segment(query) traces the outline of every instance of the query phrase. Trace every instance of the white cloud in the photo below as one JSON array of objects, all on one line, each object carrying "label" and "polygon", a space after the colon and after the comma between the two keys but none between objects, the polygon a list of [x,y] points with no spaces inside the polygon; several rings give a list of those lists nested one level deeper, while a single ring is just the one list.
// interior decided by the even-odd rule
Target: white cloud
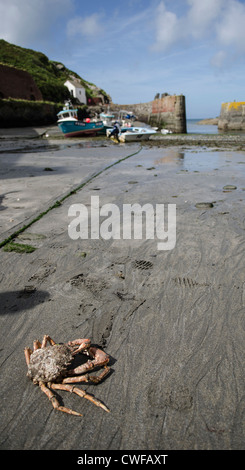
[{"label": "white cloud", "polygon": [[167,51],[175,46],[181,49],[187,44],[192,45],[194,41],[206,41],[212,44],[212,49],[217,51],[211,59],[211,64],[216,67],[221,68],[229,64],[229,56],[233,60],[245,52],[245,3],[241,0],[186,0],[185,4],[186,8],[179,14],[167,9],[163,0],[159,4],[156,11],[155,24],[155,41],[152,48],[155,51]]},{"label": "white cloud", "polygon": [[187,18],[186,27],[189,32],[193,37],[197,38],[201,37],[209,32],[213,25],[215,20],[218,18],[221,12],[221,9],[224,4],[224,0],[188,0],[188,4],[190,5],[190,9],[187,14]]},{"label": "white cloud", "polygon": [[154,50],[166,50],[176,44],[181,45],[183,41],[196,39],[204,37],[208,34],[212,33],[215,23],[219,17],[222,7],[227,0],[186,0],[187,9],[181,17],[166,8],[164,1],[162,0],[159,5],[156,11],[155,28],[155,34],[156,40],[154,46]]},{"label": "white cloud", "polygon": [[29,43],[38,39],[48,40],[49,34],[53,32],[52,28],[56,20],[61,18],[62,16],[65,18],[67,13],[72,10],[73,4],[73,0],[5,0],[0,0],[0,16],[1,20],[0,31],[0,37],[8,41],[28,48]]},{"label": "white cloud", "polygon": [[180,20],[178,19],[176,14],[172,12],[167,10],[163,1],[161,1],[157,9],[156,14],[156,30],[155,28],[156,40],[153,46],[153,50],[159,51],[160,50],[166,50],[174,44],[178,42],[182,34],[181,33]]},{"label": "white cloud", "polygon": [[226,7],[220,20],[217,24],[216,30],[217,34],[217,38],[220,43],[224,46],[231,46],[235,47],[239,51],[245,51],[245,4],[235,0],[228,0],[226,6]]},{"label": "white cloud", "polygon": [[15,40],[17,29],[21,19],[20,10],[17,5],[11,5],[7,6],[7,4],[1,0],[0,5],[0,13],[1,21],[0,32],[1,38],[2,38],[10,42]]},{"label": "white cloud", "polygon": [[72,19],[68,21],[67,28],[67,32],[68,36],[72,36],[79,35],[85,36],[87,38],[93,38],[104,32],[104,28],[101,21],[101,15],[95,13],[91,15],[84,18],[79,16]]}]

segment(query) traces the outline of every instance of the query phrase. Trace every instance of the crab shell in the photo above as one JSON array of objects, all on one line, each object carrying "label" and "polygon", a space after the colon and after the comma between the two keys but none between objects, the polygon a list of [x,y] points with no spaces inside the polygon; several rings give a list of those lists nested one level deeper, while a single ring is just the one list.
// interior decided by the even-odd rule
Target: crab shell
[{"label": "crab shell", "polygon": [[38,349],[32,353],[28,367],[27,376],[35,383],[44,382],[44,383],[56,381],[62,378],[66,373],[68,366],[70,365],[74,358],[72,354],[71,348],[64,344],[55,344],[57,345],[47,347],[42,349]]}]

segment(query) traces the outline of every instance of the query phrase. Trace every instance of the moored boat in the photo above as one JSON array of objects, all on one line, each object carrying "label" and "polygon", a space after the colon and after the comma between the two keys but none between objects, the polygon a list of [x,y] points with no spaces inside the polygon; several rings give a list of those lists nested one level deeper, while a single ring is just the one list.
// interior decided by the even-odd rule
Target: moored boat
[{"label": "moored boat", "polygon": [[[123,143],[128,142],[143,140],[147,140],[153,135],[157,132],[157,131],[151,128],[133,127],[123,132],[121,132],[118,136],[118,141]],[[110,136],[110,131],[108,130],[107,129],[106,133],[109,138]]]},{"label": "moored boat", "polygon": [[78,119],[78,115],[77,117],[78,110],[72,107],[71,103],[68,101],[63,108],[64,109],[57,114],[58,120],[57,122],[58,126],[65,136],[66,137],[72,137],[86,135],[95,135],[104,129],[104,125],[101,120],[97,121],[93,121],[88,118],[84,121]]},{"label": "moored boat", "polygon": [[132,128],[132,122],[128,119],[132,119],[133,116],[132,113],[127,116],[124,115],[122,110],[118,113],[110,113],[109,109],[108,108],[107,112],[100,113],[100,118],[103,122],[104,126],[104,129],[99,133],[106,135],[107,133],[107,129],[112,130],[116,122],[118,122],[119,123],[121,128],[121,132],[123,132]]}]

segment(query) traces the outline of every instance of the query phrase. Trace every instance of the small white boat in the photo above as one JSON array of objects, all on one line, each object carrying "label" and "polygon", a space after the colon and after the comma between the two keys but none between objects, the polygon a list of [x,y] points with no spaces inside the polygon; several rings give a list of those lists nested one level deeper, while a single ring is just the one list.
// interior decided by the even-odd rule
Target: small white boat
[{"label": "small white boat", "polygon": [[121,132],[123,132],[129,129],[131,129],[131,123],[128,121],[123,121],[118,119],[116,114],[112,114],[108,111],[107,113],[100,113],[100,119],[102,120],[104,127],[103,131],[102,131],[99,133],[107,134],[107,130],[112,131],[114,126],[115,122],[119,122],[121,128]]},{"label": "small white boat", "polygon": [[161,132],[163,135],[172,134],[172,131],[167,129],[161,129]]},{"label": "small white boat", "polygon": [[[120,133],[118,137],[118,140],[123,143],[128,142],[143,140],[147,140],[153,135],[156,133],[156,130],[150,128],[134,127],[130,128],[130,129]],[[109,132],[107,135],[109,136]]]},{"label": "small white boat", "polygon": [[116,120],[115,115],[109,112],[103,112],[101,113],[100,114],[100,121],[101,119],[103,123],[105,128],[112,128],[115,121]]},{"label": "small white boat", "polygon": [[134,112],[129,112],[125,110],[120,110],[118,115],[118,119],[117,120],[119,121],[122,128],[129,128],[133,127],[133,120],[134,122],[136,118],[133,113]]}]

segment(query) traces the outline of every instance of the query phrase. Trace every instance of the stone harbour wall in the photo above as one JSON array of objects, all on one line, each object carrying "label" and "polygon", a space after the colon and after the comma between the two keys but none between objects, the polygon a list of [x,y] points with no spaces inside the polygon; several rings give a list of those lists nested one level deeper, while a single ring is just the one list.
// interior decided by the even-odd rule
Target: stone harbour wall
[{"label": "stone harbour wall", "polygon": [[161,128],[165,127],[175,133],[186,133],[186,117],[185,100],[185,96],[181,95],[165,95],[160,98],[154,100],[152,104],[152,111],[150,119],[150,124],[161,127]]},{"label": "stone harbour wall", "polygon": [[174,133],[186,133],[186,117],[185,96],[181,95],[173,95],[163,94],[152,101],[145,103],[141,103],[129,105],[114,105],[110,106],[111,110],[119,111],[121,109],[132,112],[136,115],[138,120],[159,128],[166,128]]},{"label": "stone harbour wall", "polygon": [[233,101],[235,102],[230,102],[222,103],[221,110],[218,122],[218,129],[223,131],[236,130],[245,130],[245,102],[239,102]]}]

